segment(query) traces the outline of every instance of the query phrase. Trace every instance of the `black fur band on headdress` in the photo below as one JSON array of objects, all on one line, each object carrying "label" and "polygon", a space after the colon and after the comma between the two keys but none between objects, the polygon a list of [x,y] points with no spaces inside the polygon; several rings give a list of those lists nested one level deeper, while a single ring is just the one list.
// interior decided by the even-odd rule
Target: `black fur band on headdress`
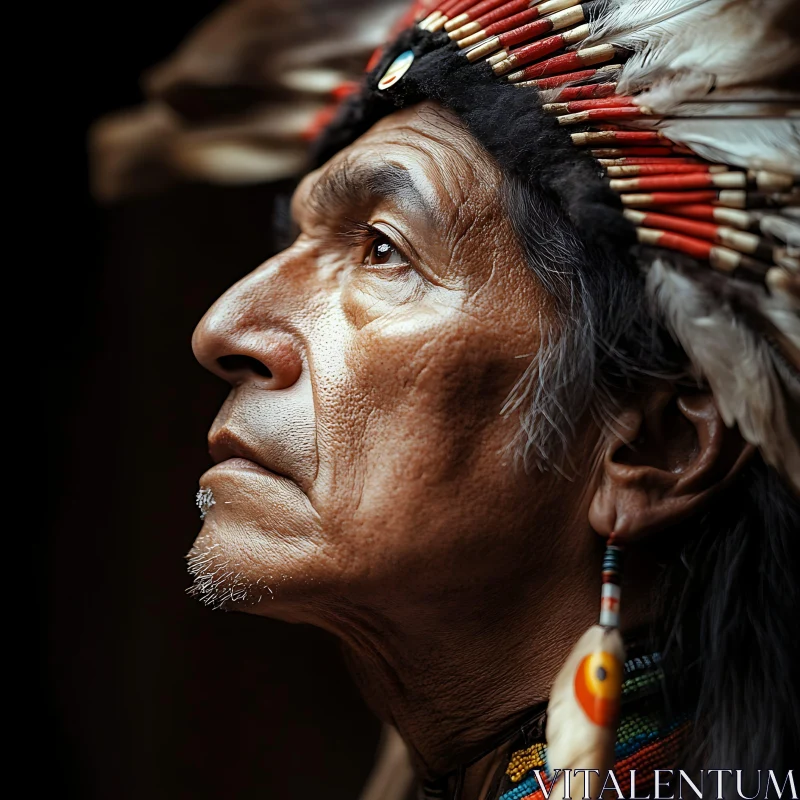
[{"label": "black fur band on headdress", "polygon": [[[629,248],[636,242],[634,227],[622,217],[619,197],[609,187],[594,159],[574,147],[568,135],[553,118],[542,113],[539,93],[535,88],[509,86],[499,82],[487,64],[470,64],[445,34],[427,32],[414,27],[401,34],[384,52],[376,67],[366,76],[362,89],[345,101],[336,118],[317,145],[316,160],[321,164],[364,133],[380,119],[400,108],[405,108],[430,99],[455,112],[478,142],[488,151],[506,174],[516,176],[555,200],[574,226],[576,232],[587,248],[602,247],[620,259],[628,259]],[[407,50],[415,52],[414,64],[401,80],[387,90],[378,91],[378,82],[397,56]]]}]

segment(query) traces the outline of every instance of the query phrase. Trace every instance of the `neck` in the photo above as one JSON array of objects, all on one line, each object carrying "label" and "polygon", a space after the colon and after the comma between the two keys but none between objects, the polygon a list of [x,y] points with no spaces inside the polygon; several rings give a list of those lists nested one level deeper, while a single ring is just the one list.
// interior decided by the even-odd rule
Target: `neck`
[{"label": "neck", "polygon": [[[432,604],[429,598],[417,606],[394,604],[390,614],[349,609],[332,626],[345,642],[348,661],[365,698],[379,717],[399,730],[420,776],[440,776],[487,753],[527,709],[546,701],[553,680],[579,635],[598,619],[602,542],[587,533],[583,550],[564,562],[564,570],[543,563],[523,577],[512,570],[502,579],[494,581],[494,592],[487,586],[448,595],[444,602]],[[628,613],[635,604],[626,601],[628,624],[640,624],[642,615]]]},{"label": "neck", "polygon": [[588,627],[597,613],[593,602],[590,607],[572,606],[567,613],[548,620],[505,615],[490,622],[480,619],[480,609],[463,614],[473,620],[452,620],[446,624],[399,635],[391,642],[383,641],[379,648],[348,640],[347,653],[350,667],[366,700],[379,717],[396,728],[408,747],[416,772],[423,777],[438,777],[481,756],[503,737],[512,721],[534,706],[546,701],[551,683],[568,651],[570,632]]},{"label": "neck", "polygon": [[[528,550],[493,548],[475,568],[461,573],[445,570],[396,587],[380,587],[381,595],[343,600],[340,596],[317,607],[313,622],[331,631],[344,642],[347,659],[364,697],[379,718],[399,731],[419,778],[436,778],[484,757],[515,731],[511,727],[531,708],[546,702],[554,679],[580,635],[598,619],[601,586],[600,571],[605,543],[587,527],[585,509],[576,504],[575,515],[565,528],[550,527]],[[623,604],[623,626],[629,630],[644,626],[650,618],[652,588],[656,583],[653,563],[632,553],[627,557]],[[480,797],[480,793],[466,793],[463,800]]]},{"label": "neck", "polygon": [[[586,547],[566,564],[565,570],[542,565],[538,572],[528,572],[527,580],[512,574],[495,584],[494,592],[485,586],[474,591],[451,594],[442,604],[405,605],[400,613],[396,603],[390,614],[351,608],[330,625],[344,641],[349,664],[367,702],[383,721],[397,728],[408,749],[416,772],[421,778],[442,776],[463,765],[481,759],[470,772],[469,786],[485,784],[483,772],[495,762],[486,756],[514,731],[509,728],[531,708],[547,701],[551,684],[579,635],[598,619],[602,541],[586,535]],[[645,570],[625,588],[625,628],[641,627],[648,619],[651,573]],[[463,800],[481,797],[480,792],[467,792]]]}]

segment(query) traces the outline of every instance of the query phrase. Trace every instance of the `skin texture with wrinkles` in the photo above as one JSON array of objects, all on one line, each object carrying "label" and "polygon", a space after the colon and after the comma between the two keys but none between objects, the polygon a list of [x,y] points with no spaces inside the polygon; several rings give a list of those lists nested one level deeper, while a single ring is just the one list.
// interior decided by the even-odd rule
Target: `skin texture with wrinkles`
[{"label": "skin texture with wrinkles", "polygon": [[[589,419],[579,423],[571,452],[586,472],[579,482],[519,468],[510,449],[520,419],[498,413],[540,343],[536,319],[553,320],[551,301],[526,264],[499,199],[501,175],[492,161],[451,114],[427,104],[392,114],[302,182],[292,204],[300,233],[295,243],[236,284],[209,310],[194,335],[197,358],[234,387],[209,433],[216,465],[200,480],[215,496],[193,555],[217,572],[227,607],[322,626],[341,637],[361,689],[378,714],[399,729],[420,772],[441,773],[473,753],[513,715],[547,698],[550,684],[576,639],[597,617],[601,539],[589,527],[608,537],[619,515],[632,537],[682,511],[690,498],[671,496],[662,514],[659,498],[697,469],[716,463],[714,481],[701,481],[705,493],[734,468],[698,457],[725,432],[698,437],[693,431],[716,418],[709,400],[691,420],[662,399],[651,410],[623,409],[631,438],[639,434],[638,457],[610,470],[625,439],[602,431]],[[630,627],[646,621],[653,568],[646,555],[636,556],[625,591],[625,622]],[[668,458],[649,459],[646,443],[668,407],[673,409]],[[375,263],[376,242],[363,233],[365,223],[381,233],[386,263]],[[649,515],[641,532],[637,527],[640,511]]]}]

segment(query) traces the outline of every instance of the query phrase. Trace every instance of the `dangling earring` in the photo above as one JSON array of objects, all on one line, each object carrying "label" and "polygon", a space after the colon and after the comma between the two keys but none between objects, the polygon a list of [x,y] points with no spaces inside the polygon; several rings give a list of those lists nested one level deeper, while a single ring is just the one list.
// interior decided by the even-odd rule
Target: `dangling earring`
[{"label": "dangling earring", "polygon": [[[621,694],[625,653],[619,626],[622,567],[622,549],[613,540],[612,533],[603,558],[600,614],[598,623],[585,632],[571,652],[553,685],[548,706],[546,731],[548,768],[555,779],[567,783],[563,796],[575,799],[587,796],[585,782],[588,782],[588,797],[598,798],[604,783],[604,776],[613,768],[617,721]],[[577,775],[570,774],[573,770],[587,770]]]},{"label": "dangling earring", "polygon": [[601,605],[599,621],[599,625],[605,628],[619,628],[620,618],[620,608],[623,550],[619,545],[611,544],[612,538],[607,545],[602,564],[602,574]]}]

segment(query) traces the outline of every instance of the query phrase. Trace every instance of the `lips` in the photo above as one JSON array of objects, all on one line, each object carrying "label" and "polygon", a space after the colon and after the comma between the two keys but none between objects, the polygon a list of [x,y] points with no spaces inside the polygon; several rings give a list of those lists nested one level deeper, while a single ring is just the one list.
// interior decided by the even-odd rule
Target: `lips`
[{"label": "lips", "polygon": [[297,385],[287,390],[266,391],[257,385],[243,384],[231,393],[218,413],[209,433],[209,451],[215,463],[220,464],[230,459],[244,459],[262,467],[274,476],[289,480],[305,492],[310,490],[317,472],[316,433],[313,398],[310,387]]},{"label": "lips", "polygon": [[217,466],[240,471],[249,471],[276,476],[277,474],[254,461],[245,458],[237,457],[233,457],[217,462]]},{"label": "lips", "polygon": [[291,479],[286,475],[261,462],[255,449],[249,446],[226,427],[214,431],[209,438],[209,451],[212,458],[217,465],[232,469],[250,471]]}]

